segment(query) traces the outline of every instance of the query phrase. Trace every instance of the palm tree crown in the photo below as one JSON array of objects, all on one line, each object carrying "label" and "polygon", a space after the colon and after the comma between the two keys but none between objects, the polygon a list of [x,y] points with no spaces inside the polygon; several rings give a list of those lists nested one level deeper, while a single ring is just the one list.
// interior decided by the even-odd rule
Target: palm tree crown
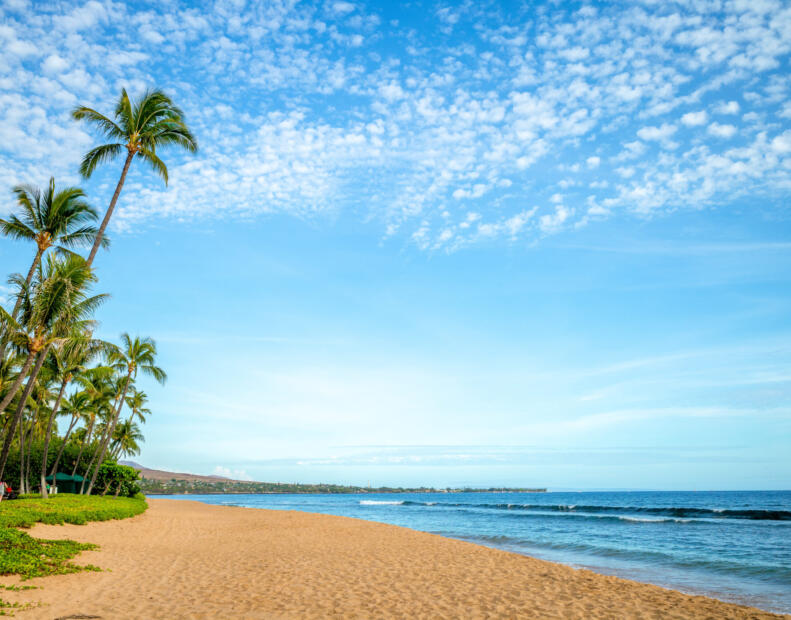
[{"label": "palm tree crown", "polygon": [[[7,219],[0,219],[0,233],[14,239],[33,241],[36,245],[36,252],[26,279],[27,284],[31,282],[34,272],[43,255],[53,246],[65,253],[76,247],[89,245],[97,240],[98,229],[90,224],[98,218],[97,213],[87,202],[83,190],[77,187],[68,187],[56,192],[54,177],[50,179],[47,187],[43,192],[33,185],[20,185],[13,188],[19,213],[10,215]],[[20,303],[18,299],[12,315],[16,318]],[[110,243],[104,237],[101,242],[104,247]]]},{"label": "palm tree crown", "polygon": [[[122,173],[99,231],[99,238],[101,238],[114,209],[130,165],[135,156],[142,157],[167,184],[168,180],[168,169],[156,152],[159,147],[173,145],[181,147],[191,152],[197,151],[197,142],[184,121],[183,112],[160,90],[147,91],[139,101],[133,103],[123,88],[112,119],[89,107],[79,106],[73,110],[72,115],[75,120],[85,120],[96,126],[108,141],[90,150],[84,157],[80,166],[80,173],[88,179],[100,164],[113,160],[126,149],[126,159]],[[89,266],[94,259],[99,243],[98,238],[88,258]]]}]

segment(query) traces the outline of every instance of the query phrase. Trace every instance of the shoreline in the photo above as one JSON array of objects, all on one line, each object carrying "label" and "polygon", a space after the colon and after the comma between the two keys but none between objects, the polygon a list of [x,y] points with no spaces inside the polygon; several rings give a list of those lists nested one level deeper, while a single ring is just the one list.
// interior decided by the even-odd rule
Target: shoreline
[{"label": "shoreline", "polygon": [[[37,538],[69,539],[100,544],[100,550],[81,553],[74,563],[99,565],[104,572],[85,572],[23,581],[40,589],[3,594],[9,602],[40,603],[39,607],[15,613],[21,618],[44,618],[92,615],[107,618],[167,617],[171,618],[372,617],[482,617],[599,618],[650,617],[677,618],[772,618],[791,617],[563,565],[477,544],[382,523],[322,514],[209,505],[191,501],[149,498],[149,511],[130,519],[75,526],[36,525],[30,533]],[[18,578],[3,579],[5,585],[20,584]]]}]

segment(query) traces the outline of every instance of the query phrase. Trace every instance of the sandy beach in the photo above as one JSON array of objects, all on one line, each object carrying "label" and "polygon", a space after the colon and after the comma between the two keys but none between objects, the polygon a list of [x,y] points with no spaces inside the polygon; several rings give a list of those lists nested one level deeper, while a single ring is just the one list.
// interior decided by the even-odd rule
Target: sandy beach
[{"label": "sandy beach", "polygon": [[[40,589],[2,594],[4,599],[37,605],[16,615],[21,618],[175,619],[180,618],[390,618],[662,618],[781,618],[758,610],[642,584],[394,526],[334,516],[206,505],[197,502],[151,499],[149,511],[132,519],[75,526],[36,525],[31,532],[35,537],[99,543],[101,549],[80,554],[75,562],[100,566],[103,570],[26,581]],[[20,583],[18,577],[2,579],[5,585]]]}]

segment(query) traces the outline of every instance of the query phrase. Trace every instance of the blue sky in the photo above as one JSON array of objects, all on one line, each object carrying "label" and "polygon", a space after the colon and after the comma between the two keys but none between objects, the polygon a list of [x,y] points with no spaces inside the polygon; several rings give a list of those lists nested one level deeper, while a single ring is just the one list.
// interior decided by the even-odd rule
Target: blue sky
[{"label": "blue sky", "polygon": [[[791,191],[791,8],[784,2],[486,3],[242,2],[36,3],[0,2],[0,188],[22,182],[76,184],[78,159],[97,139],[67,115],[80,102],[109,112],[119,90],[161,86],[182,106],[202,148],[196,156],[165,151],[171,181],[167,188],[141,165],[134,165],[111,228],[113,248],[96,259],[101,290],[113,294],[100,316],[105,337],[125,331],[154,336],[171,379],[165,389],[147,385],[153,412],[140,462],[153,467],[271,480],[387,484],[522,485],[564,488],[787,488],[791,473],[791,296],[791,244],[788,202]],[[83,183],[96,207],[105,208],[120,169],[120,161]],[[32,249],[0,241],[2,272],[26,268]],[[0,200],[2,213],[12,208],[8,190]]]}]

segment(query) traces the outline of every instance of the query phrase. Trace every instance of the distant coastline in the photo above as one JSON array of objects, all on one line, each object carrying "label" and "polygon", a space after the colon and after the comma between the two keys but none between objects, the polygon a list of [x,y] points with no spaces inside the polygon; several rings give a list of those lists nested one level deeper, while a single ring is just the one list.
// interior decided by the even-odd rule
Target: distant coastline
[{"label": "distant coastline", "polygon": [[208,476],[151,469],[132,461],[121,461],[122,464],[133,467],[139,471],[141,476],[139,483],[142,491],[147,495],[208,495],[231,494],[352,494],[385,493],[460,493],[464,492],[495,493],[519,492],[540,493],[548,492],[546,488],[521,488],[499,487],[481,488],[385,487],[365,487],[350,485],[282,483],[236,480],[214,475]]},{"label": "distant coastline", "polygon": [[450,488],[440,489],[427,487],[411,488],[389,487],[364,487],[323,484],[301,484],[231,481],[205,482],[173,479],[168,481],[156,480],[143,478],[139,483],[143,492],[147,495],[202,495],[247,494],[271,495],[278,494],[361,494],[416,493],[508,493],[516,492],[541,493],[547,492],[547,488]]}]

